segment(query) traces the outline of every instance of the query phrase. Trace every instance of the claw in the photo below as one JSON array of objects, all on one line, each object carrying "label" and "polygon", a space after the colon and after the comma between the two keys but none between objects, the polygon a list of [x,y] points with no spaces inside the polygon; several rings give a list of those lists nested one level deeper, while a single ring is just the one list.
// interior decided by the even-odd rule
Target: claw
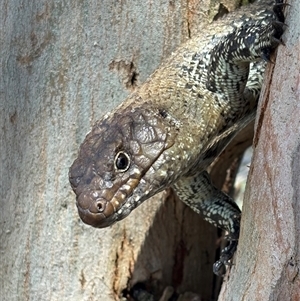
[{"label": "claw", "polygon": [[281,29],[283,27],[287,27],[289,26],[285,23],[281,21],[277,20],[275,20],[274,22],[273,20],[273,24],[279,25]]},{"label": "claw", "polygon": [[278,20],[283,22],[285,18],[284,19],[283,9],[281,8],[286,8],[284,7],[289,6],[289,4],[280,2],[276,2],[273,6],[273,10],[276,15],[278,19]]},{"label": "claw", "polygon": [[289,3],[284,3],[282,2],[280,3],[275,3],[273,6],[273,8],[281,7],[280,8],[282,7],[291,6]]},{"label": "claw", "polygon": [[282,45],[285,46],[284,42],[280,39],[278,39],[274,37],[272,37],[272,41],[278,44],[278,45]]},{"label": "claw", "polygon": [[284,2],[281,1],[283,0],[280,0],[280,2],[277,1],[277,2],[273,4],[273,12],[274,10],[274,9],[279,8],[283,8],[281,7],[285,8],[287,6],[292,6],[291,4]]},{"label": "claw", "polygon": [[290,4],[282,2],[282,0],[278,0],[280,1],[275,1],[277,2],[273,4],[273,8],[275,6],[290,6]]}]

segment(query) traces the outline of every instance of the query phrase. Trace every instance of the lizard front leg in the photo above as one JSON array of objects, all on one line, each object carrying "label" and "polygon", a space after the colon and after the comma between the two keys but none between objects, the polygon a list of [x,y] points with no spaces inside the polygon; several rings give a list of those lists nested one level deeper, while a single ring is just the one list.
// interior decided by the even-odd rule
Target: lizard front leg
[{"label": "lizard front leg", "polygon": [[227,195],[215,187],[211,182],[209,175],[206,171],[203,171],[198,174],[188,177],[183,177],[172,186],[179,198],[198,214],[202,215],[204,219],[215,226],[220,228],[228,232],[229,245],[222,251],[220,258],[214,265],[213,269],[215,274],[222,275],[224,266],[232,258],[237,247],[239,234],[241,211],[235,202]]}]

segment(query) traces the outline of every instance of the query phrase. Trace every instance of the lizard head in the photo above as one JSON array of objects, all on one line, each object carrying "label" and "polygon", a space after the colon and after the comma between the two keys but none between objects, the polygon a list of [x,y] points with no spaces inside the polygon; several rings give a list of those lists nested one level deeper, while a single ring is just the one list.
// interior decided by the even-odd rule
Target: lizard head
[{"label": "lizard head", "polygon": [[76,203],[80,217],[86,223],[92,226],[101,228],[106,227],[125,217],[135,208],[145,200],[168,186],[172,176],[164,167],[167,159],[163,153],[173,145],[176,134],[176,130],[166,121],[165,114],[158,110],[135,108],[129,106],[106,116],[96,123],[86,137],[80,148],[78,157],[71,166],[69,173],[69,179],[76,196]]}]

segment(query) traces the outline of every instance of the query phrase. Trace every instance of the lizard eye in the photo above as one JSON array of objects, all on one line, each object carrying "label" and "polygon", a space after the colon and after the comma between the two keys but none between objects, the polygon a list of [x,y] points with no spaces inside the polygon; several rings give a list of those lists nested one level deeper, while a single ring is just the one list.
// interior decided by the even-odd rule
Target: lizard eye
[{"label": "lizard eye", "polygon": [[115,169],[121,172],[124,172],[129,168],[130,164],[130,159],[128,154],[122,151],[118,152],[115,158],[115,163],[114,161]]}]

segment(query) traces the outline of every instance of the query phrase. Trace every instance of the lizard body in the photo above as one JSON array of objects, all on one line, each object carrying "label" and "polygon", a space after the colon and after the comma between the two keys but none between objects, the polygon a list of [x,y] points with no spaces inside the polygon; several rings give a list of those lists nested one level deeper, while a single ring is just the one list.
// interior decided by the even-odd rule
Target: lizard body
[{"label": "lizard body", "polygon": [[224,264],[231,259],[236,249],[240,222],[240,210],[231,198],[213,186],[206,169],[239,131],[255,117],[256,106],[261,87],[265,65],[264,59],[269,59],[269,54],[278,44],[283,31],[283,17],[281,1],[272,9],[271,4],[258,3],[245,8],[201,30],[201,35],[189,41],[177,50],[171,57],[122,103],[112,112],[102,117],[94,126],[81,145],[79,155],[70,168],[69,176],[72,187],[77,196],[77,206],[80,217],[86,223],[96,227],[106,227],[125,217],[142,202],[166,188],[172,186],[180,199],[211,223],[229,232],[230,245],[222,251],[220,260],[215,263],[214,272],[219,274]]}]

